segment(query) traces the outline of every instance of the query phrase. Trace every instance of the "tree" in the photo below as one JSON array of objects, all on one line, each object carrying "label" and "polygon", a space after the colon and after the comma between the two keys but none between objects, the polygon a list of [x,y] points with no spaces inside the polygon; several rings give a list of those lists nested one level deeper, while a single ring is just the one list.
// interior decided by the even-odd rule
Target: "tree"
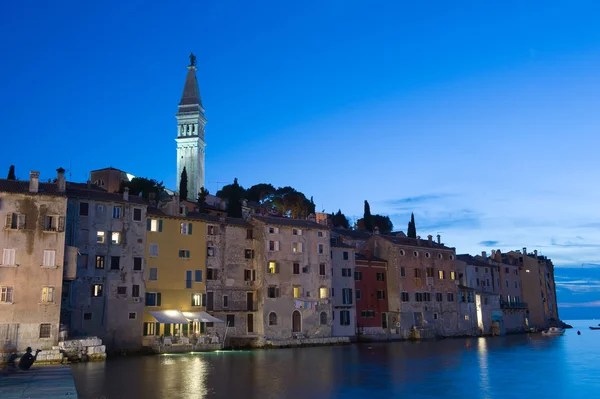
[{"label": "tree", "polygon": [[335,214],[332,213],[331,218],[332,224],[334,228],[336,228],[340,227],[346,229],[347,229],[351,226],[349,226],[349,222],[345,215],[340,211],[342,210],[337,210],[339,211]]},{"label": "tree", "polygon": [[187,173],[185,165],[181,173],[180,180],[179,188],[180,194],[180,200],[187,200],[188,198],[188,178]]},{"label": "tree", "polygon": [[198,209],[199,213],[206,213],[206,201],[208,194],[209,196],[209,191],[204,188],[204,186],[200,188],[200,192],[198,194],[198,200],[197,198],[198,205]]},{"label": "tree", "polygon": [[416,229],[414,217],[414,213],[411,213],[411,219],[408,225],[407,233],[407,237],[412,238],[416,238],[417,234],[416,233]]},{"label": "tree", "polygon": [[227,209],[229,217],[233,217],[242,218],[242,196],[246,191],[238,184],[238,180],[235,177],[234,182],[231,186],[230,195],[228,199],[228,209]]},{"label": "tree", "polygon": [[[379,229],[380,234],[386,234],[390,233],[393,229],[393,224],[387,215],[385,216],[377,214],[371,216],[371,218],[373,229],[376,227]],[[357,221],[357,230],[366,230],[365,225],[365,220],[366,219],[362,218]]]},{"label": "tree", "polygon": [[365,230],[372,232],[374,227],[371,213],[370,208],[370,206],[367,200],[366,201],[365,199],[364,204],[364,205],[363,226]]},{"label": "tree", "polygon": [[264,202],[272,200],[273,195],[275,194],[276,190],[273,185],[264,183],[254,185],[246,190],[246,200],[256,202],[263,204]]},{"label": "tree", "polygon": [[150,193],[155,193],[157,200],[159,195],[164,189],[163,182],[158,182],[157,180],[140,177],[136,177],[128,182],[121,182],[119,193],[123,193],[125,187],[128,187],[131,195],[137,195],[142,197],[143,199],[148,200]]},{"label": "tree", "polygon": [[7,179],[10,180],[16,180],[15,173],[15,167],[14,165],[10,165],[8,174]]}]

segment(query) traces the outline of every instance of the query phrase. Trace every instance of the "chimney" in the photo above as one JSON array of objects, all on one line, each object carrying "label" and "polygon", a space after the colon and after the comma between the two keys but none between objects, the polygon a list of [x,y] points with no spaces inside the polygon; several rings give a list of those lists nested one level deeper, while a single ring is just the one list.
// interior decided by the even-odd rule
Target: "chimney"
[{"label": "chimney", "polygon": [[29,192],[33,193],[37,193],[39,190],[39,176],[40,172],[34,171],[30,171],[30,175]]},{"label": "chimney", "polygon": [[432,235],[428,235],[428,243],[430,247],[433,247],[433,243],[432,239],[433,237]]},{"label": "chimney", "polygon": [[437,234],[437,242],[440,246],[441,244],[441,238],[440,234]]},{"label": "chimney", "polygon": [[61,168],[60,166],[57,170],[57,180],[58,192],[64,193],[66,190],[66,180],[64,175],[65,169]]},{"label": "chimney", "polygon": [[379,228],[380,227],[376,226],[374,228],[374,234],[379,235],[380,233]]},{"label": "chimney", "polygon": [[523,247],[523,255],[527,255],[527,248],[525,247]]},{"label": "chimney", "polygon": [[87,182],[87,187],[88,189],[91,188],[91,180],[88,179]]},{"label": "chimney", "polygon": [[419,235],[416,237],[417,242],[417,246],[420,246],[421,238]]},{"label": "chimney", "polygon": [[495,256],[496,250],[492,249],[491,253],[491,257],[495,259]]},{"label": "chimney", "polygon": [[482,251],[481,256],[485,259],[487,258],[487,254],[486,251]]},{"label": "chimney", "polygon": [[129,188],[127,187],[124,188],[123,197],[124,201],[128,201],[129,199]]}]

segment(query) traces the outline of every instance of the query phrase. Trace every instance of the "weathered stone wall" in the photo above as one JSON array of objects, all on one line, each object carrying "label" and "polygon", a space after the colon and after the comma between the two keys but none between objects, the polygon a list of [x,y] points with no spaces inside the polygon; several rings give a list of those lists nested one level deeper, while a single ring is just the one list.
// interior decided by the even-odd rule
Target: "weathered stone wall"
[{"label": "weathered stone wall", "polygon": [[[11,343],[17,346],[18,351],[23,351],[28,347],[47,350],[56,344],[58,339],[64,258],[64,248],[65,240],[64,225],[47,231],[42,228],[45,215],[64,221],[67,201],[65,196],[53,196],[40,193],[30,194],[18,194],[0,193],[0,263],[3,262],[3,249],[15,249],[15,264],[0,264],[0,287],[12,287],[12,302],[0,305],[0,330],[4,329],[15,331],[8,338],[17,341]],[[6,223],[8,213],[20,214],[25,223],[21,228],[14,228]],[[42,290],[44,286],[54,288],[53,302],[42,302]],[[44,254],[46,250],[54,251],[55,260],[50,266],[44,266]],[[50,324],[50,338],[40,338],[40,329],[42,324]]]},{"label": "weathered stone wall", "polygon": [[[356,293],[354,276],[355,268],[355,253],[354,248],[346,248],[331,246],[332,263],[331,268],[332,272],[331,279],[331,284],[333,292],[332,299],[333,324],[332,329],[332,335],[337,337],[354,336],[356,327]],[[352,290],[352,304],[344,304],[343,301],[342,291],[344,288]],[[341,325],[340,311],[349,311],[350,317],[350,325]],[[350,269],[350,274],[343,275],[341,271]],[[346,253],[346,261],[344,258]]]},{"label": "weathered stone wall", "polygon": [[[137,350],[141,349],[145,290],[144,277],[144,265],[140,271],[134,271],[134,257],[145,257],[146,222],[146,207],[124,201],[117,202],[70,198],[68,224],[70,235],[67,243],[78,248],[80,254],[76,280],[71,283],[71,296],[68,308],[70,315],[70,336],[94,335],[101,338],[109,351],[120,350]],[[99,297],[92,296],[92,288],[94,284],[103,284],[103,294]],[[89,203],[88,216],[80,215],[79,209],[82,202]],[[111,232],[120,232],[121,243],[111,244]],[[142,212],[141,221],[133,221],[134,208],[140,208]],[[119,257],[119,268],[111,271],[111,257]],[[104,268],[96,268],[96,256],[104,256]],[[113,218],[113,207],[122,207],[121,218]],[[139,298],[132,298],[132,285],[139,285]],[[104,243],[97,242],[97,231],[105,232]],[[118,287],[125,287],[126,294],[118,294]],[[91,319],[86,318],[85,314],[91,314]]]}]

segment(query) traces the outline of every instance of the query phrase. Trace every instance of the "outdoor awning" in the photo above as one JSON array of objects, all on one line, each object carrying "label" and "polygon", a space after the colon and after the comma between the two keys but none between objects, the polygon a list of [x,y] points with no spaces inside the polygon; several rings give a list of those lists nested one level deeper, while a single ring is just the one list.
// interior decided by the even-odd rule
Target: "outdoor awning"
[{"label": "outdoor awning", "polygon": [[162,311],[150,311],[149,313],[160,323],[184,324],[188,324],[189,320],[183,315],[181,311],[175,310],[166,310]]},{"label": "outdoor awning", "polygon": [[182,315],[193,321],[200,322],[224,323],[225,322],[203,311],[199,312],[183,312]]}]

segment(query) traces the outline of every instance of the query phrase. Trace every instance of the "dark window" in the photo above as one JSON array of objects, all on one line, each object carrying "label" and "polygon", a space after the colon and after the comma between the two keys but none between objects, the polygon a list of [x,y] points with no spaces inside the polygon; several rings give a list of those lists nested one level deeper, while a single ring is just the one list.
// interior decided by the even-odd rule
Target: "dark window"
[{"label": "dark window", "polygon": [[436,300],[437,302],[441,302],[443,301],[443,297],[442,293],[436,293]]},{"label": "dark window", "polygon": [[228,307],[228,297],[229,296],[225,295],[223,297],[223,307]]},{"label": "dark window", "polygon": [[245,269],[244,272],[244,281],[252,281],[252,270],[248,269]]},{"label": "dark window", "polygon": [[447,300],[448,302],[452,302],[454,301],[454,297],[453,293],[447,293]]},{"label": "dark window", "polygon": [[132,285],[132,297],[137,298],[139,297],[140,293],[140,286],[138,285]]},{"label": "dark window", "polygon": [[385,291],[381,290],[377,290],[377,299],[385,299],[386,295],[385,296]]},{"label": "dark window", "polygon": [[40,327],[39,338],[50,338],[51,336],[51,324],[47,323],[42,323],[44,324],[40,324]]},{"label": "dark window", "polygon": [[434,275],[434,271],[433,267],[427,267],[426,270],[426,276],[429,277],[433,277]]},{"label": "dark window", "polygon": [[105,256],[101,255],[97,255],[96,258],[96,269],[104,269],[105,265]]},{"label": "dark window", "polygon": [[209,268],[207,268],[207,280],[216,280],[217,278],[217,269]]},{"label": "dark window", "polygon": [[300,264],[298,263],[293,263],[293,274],[300,274]]},{"label": "dark window", "polygon": [[354,276],[355,274],[355,281],[361,281],[362,279],[362,272],[355,271]]},{"label": "dark window", "polygon": [[246,239],[253,239],[253,230],[251,229],[247,229],[247,232]]},{"label": "dark window", "polygon": [[137,317],[137,313],[133,312],[130,312],[128,316],[129,319],[136,319]]},{"label": "dark window", "polygon": [[415,293],[415,301],[418,302],[422,302],[423,300],[423,293]]},{"label": "dark window", "polygon": [[406,277],[406,271],[405,267],[401,267],[400,270],[401,277]]},{"label": "dark window", "polygon": [[245,249],[245,259],[253,259],[254,257],[254,251],[251,249]]},{"label": "dark window", "polygon": [[161,306],[161,294],[159,293],[149,292],[151,293],[146,293],[146,306]]},{"label": "dark window", "polygon": [[422,276],[422,270],[420,269],[416,269],[414,270],[415,274],[415,278],[421,278]]},{"label": "dark window", "polygon": [[402,292],[401,295],[401,301],[404,302],[409,302],[409,293],[407,292]]},{"label": "dark window", "polygon": [[117,294],[120,295],[126,295],[127,291],[126,288],[128,287],[122,286],[118,286],[117,289]]},{"label": "dark window", "polygon": [[186,288],[192,288],[192,270],[187,270],[186,273]]},{"label": "dark window", "polygon": [[381,314],[382,318],[382,327],[383,329],[387,329],[388,327],[387,313],[383,313]]},{"label": "dark window", "polygon": [[268,298],[275,298],[280,297],[280,291],[279,287],[273,286],[269,286],[268,289]]},{"label": "dark window", "polygon": [[116,256],[112,256],[111,259],[111,270],[119,270],[120,268],[120,257]]},{"label": "dark window", "polygon": [[[231,327],[235,327],[235,315],[231,314],[227,314],[226,317],[227,326]],[[252,231],[251,229],[250,231]]]},{"label": "dark window", "polygon": [[326,274],[326,268],[324,263],[321,263],[319,266],[319,273],[322,277],[323,276]]},{"label": "dark window", "polygon": [[142,209],[138,208],[134,208],[133,213],[133,220],[136,221],[141,221],[142,219]]},{"label": "dark window", "polygon": [[349,253],[346,251],[344,251],[343,254],[343,260],[348,260],[349,258]]},{"label": "dark window", "polygon": [[426,292],[424,293],[423,294],[423,300],[427,302],[431,301],[431,294],[427,292]]},{"label": "dark window", "polygon": [[379,281],[385,281],[385,274],[383,273],[377,273],[376,276],[376,280]]},{"label": "dark window", "polygon": [[80,204],[79,211],[79,215],[84,216],[88,216],[89,212],[89,203],[85,202],[81,202]]},{"label": "dark window", "polygon": [[88,312],[84,313],[83,319],[86,320],[91,320],[92,318],[92,313]]},{"label": "dark window", "polygon": [[342,301],[344,305],[351,305],[353,302],[353,296],[352,289],[348,288],[342,288]]},{"label": "dark window", "polygon": [[133,270],[136,271],[141,271],[142,269],[142,259],[144,258],[139,257],[135,257],[133,258],[134,262],[134,265]]},{"label": "dark window", "polygon": [[202,282],[202,270],[195,270],[195,282]]}]

